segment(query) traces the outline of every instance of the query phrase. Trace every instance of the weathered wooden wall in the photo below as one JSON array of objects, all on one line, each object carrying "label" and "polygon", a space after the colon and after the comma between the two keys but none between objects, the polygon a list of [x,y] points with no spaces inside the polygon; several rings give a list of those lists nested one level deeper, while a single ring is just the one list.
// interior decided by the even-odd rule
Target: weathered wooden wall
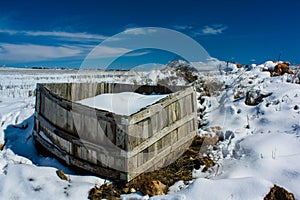
[{"label": "weathered wooden wall", "polygon": [[[122,175],[122,179],[129,180],[141,173],[153,169],[157,169],[173,159],[178,154],[182,153],[188,146],[196,133],[196,95],[193,87],[182,87],[144,86],[109,83],[66,83],[62,84],[37,84],[36,106],[35,135],[39,137],[40,130],[57,147],[66,153],[68,157],[68,162],[75,165],[81,165],[78,159],[82,161],[86,161],[94,167],[88,167],[87,163],[82,167],[97,173],[101,173],[100,167],[112,166],[117,167]],[[170,95],[159,102],[145,108],[139,112],[129,116],[121,116],[105,111],[84,106],[74,102],[82,99],[92,97],[104,93],[118,93],[128,91],[148,94],[157,93]]]}]

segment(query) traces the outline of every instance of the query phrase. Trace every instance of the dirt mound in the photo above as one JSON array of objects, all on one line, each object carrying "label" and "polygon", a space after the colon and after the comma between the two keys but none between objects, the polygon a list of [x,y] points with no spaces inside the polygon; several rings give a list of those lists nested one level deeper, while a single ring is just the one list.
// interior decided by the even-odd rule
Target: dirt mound
[{"label": "dirt mound", "polygon": [[295,200],[294,195],[283,188],[276,185],[274,185],[271,189],[269,193],[264,197],[264,200]]},{"label": "dirt mound", "polygon": [[97,200],[102,198],[111,199],[119,199],[120,194],[125,194],[134,192],[139,191],[146,195],[147,194],[150,196],[167,193],[168,188],[180,180],[187,181],[187,182],[193,179],[192,174],[193,169],[197,169],[201,167],[198,166],[204,166],[203,171],[204,172],[216,164],[208,157],[200,157],[200,149],[202,149],[202,145],[210,145],[205,143],[206,138],[195,137],[193,142],[189,149],[180,157],[173,163],[168,166],[158,170],[145,173],[142,174],[127,183],[123,182],[119,182],[112,184],[108,184],[106,183],[100,186],[96,186],[90,190],[88,199],[93,200]]}]

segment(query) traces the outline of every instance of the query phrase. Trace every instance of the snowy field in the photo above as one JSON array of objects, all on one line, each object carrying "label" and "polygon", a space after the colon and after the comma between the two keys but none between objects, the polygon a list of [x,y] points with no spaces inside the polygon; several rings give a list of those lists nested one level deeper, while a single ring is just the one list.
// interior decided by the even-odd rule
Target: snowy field
[{"label": "snowy field", "polygon": [[[263,71],[267,68],[272,68],[276,64],[269,62],[248,68],[238,68],[232,63],[227,68],[225,63],[218,62],[219,67],[214,73],[194,72],[200,79],[205,81],[212,95],[203,97],[203,104],[198,106],[205,114],[202,121],[206,121],[206,125],[199,129],[199,135],[208,136],[217,136],[222,139],[211,149],[209,156],[217,163],[216,167],[205,173],[194,170],[194,179],[188,187],[182,180],[169,188],[168,194],[154,197],[143,196],[139,193],[128,195],[122,195],[123,199],[208,199],[262,199],[274,184],[281,186],[293,193],[296,199],[300,199],[300,85],[296,83],[299,79],[299,71],[295,67],[293,75],[285,74],[281,76],[271,77],[269,72]],[[95,72],[86,71],[80,72],[69,70],[38,70],[1,68],[0,73],[0,144],[5,144],[4,148],[0,153],[0,199],[87,199],[89,190],[95,186],[103,184],[104,180],[98,177],[75,175],[73,171],[60,163],[55,158],[43,156],[36,151],[31,134],[33,127],[33,117],[35,100],[34,89],[37,82],[73,82],[102,81],[138,84],[155,84],[160,81],[167,81],[172,84],[182,85],[186,84],[183,78],[177,77],[176,72],[169,70],[156,70],[148,72]],[[55,174],[58,168],[69,174],[69,181],[62,180]],[[253,101],[260,96],[264,96],[252,105],[246,105],[245,100]]]}]

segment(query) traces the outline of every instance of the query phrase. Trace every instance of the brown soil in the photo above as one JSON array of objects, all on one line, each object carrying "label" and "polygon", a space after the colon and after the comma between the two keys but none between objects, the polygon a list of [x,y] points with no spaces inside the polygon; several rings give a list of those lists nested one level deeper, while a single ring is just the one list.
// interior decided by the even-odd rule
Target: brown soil
[{"label": "brown soil", "polygon": [[209,145],[204,143],[205,138],[195,137],[194,141],[188,150],[180,157],[173,163],[168,166],[158,170],[150,172],[144,173],[135,178],[128,183],[120,182],[112,184],[108,184],[106,183],[99,187],[95,187],[90,190],[88,199],[93,200],[98,200],[102,198],[111,199],[119,199],[121,193],[122,194],[130,193],[133,191],[139,191],[143,190],[143,185],[154,180],[157,180],[167,187],[164,188],[164,193],[166,193],[169,187],[179,180],[188,181],[192,180],[192,170],[199,167],[199,165],[205,165],[203,172],[209,168],[214,166],[215,164],[210,158],[206,157],[201,158],[199,152],[203,145]]}]

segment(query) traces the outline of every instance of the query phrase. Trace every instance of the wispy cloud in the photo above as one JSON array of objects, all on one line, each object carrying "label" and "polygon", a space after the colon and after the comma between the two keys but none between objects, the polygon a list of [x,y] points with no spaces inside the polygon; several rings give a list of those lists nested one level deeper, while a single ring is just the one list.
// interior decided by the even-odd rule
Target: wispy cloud
[{"label": "wispy cloud", "polygon": [[213,25],[208,25],[204,27],[201,31],[201,34],[206,35],[215,35],[222,34],[228,27],[226,25],[220,24],[215,24]]},{"label": "wispy cloud", "polygon": [[27,36],[38,36],[53,37],[61,39],[72,40],[92,40],[101,41],[106,39],[107,37],[102,35],[96,34],[92,34],[84,32],[74,32],[54,31],[41,31],[21,30],[1,29],[0,28],[0,33],[2,33],[12,35],[18,35],[16,34]]},{"label": "wispy cloud", "polygon": [[72,57],[80,55],[82,52],[81,50],[75,47],[71,46],[47,46],[31,44],[16,44],[4,43],[0,43],[0,60],[6,62],[12,62],[16,63],[21,62],[33,62],[47,60],[63,58]]},{"label": "wispy cloud", "polygon": [[129,28],[124,31],[124,33],[128,35],[144,35],[154,33],[158,31],[154,28]]},{"label": "wispy cloud", "polygon": [[92,51],[89,57],[90,58],[104,58],[113,57],[121,54],[121,55],[131,50],[128,49],[119,47],[102,46],[98,46]]},{"label": "wispy cloud", "polygon": [[9,35],[13,35],[18,33],[18,31],[6,29],[0,29],[0,33],[9,34]]},{"label": "wispy cloud", "polygon": [[24,32],[26,35],[33,36],[45,36],[56,37],[71,38],[82,39],[86,39],[103,40],[107,38],[107,37],[102,35],[92,34],[87,33],[83,32],[71,33],[73,32],[62,32],[54,31],[50,32],[44,31],[26,31]]},{"label": "wispy cloud", "polygon": [[225,30],[229,28],[225,25],[221,24],[213,24],[211,25],[206,25],[202,27],[192,26],[194,25],[174,25],[173,28],[179,31],[182,31],[188,34],[195,36],[213,35],[218,35],[224,33]]},{"label": "wispy cloud", "polygon": [[177,30],[182,31],[192,30],[196,27],[189,25],[174,25],[173,28]]}]

